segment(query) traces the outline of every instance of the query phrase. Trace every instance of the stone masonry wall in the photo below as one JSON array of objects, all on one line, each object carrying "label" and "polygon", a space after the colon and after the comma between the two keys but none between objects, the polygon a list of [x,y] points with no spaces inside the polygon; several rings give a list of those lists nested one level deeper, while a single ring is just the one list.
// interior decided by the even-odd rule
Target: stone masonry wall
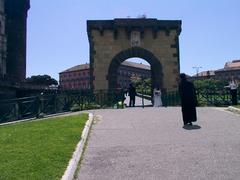
[{"label": "stone masonry wall", "polygon": [[[104,30],[104,33],[102,34],[97,30],[92,30],[92,34],[94,45],[94,51],[96,52],[94,55],[94,69],[93,73],[94,79],[93,86],[99,89],[108,89],[108,83],[106,80],[107,75],[109,66],[114,56],[120,52],[127,49],[131,48],[131,44],[130,39],[128,39],[124,29],[120,29],[118,32],[118,38],[114,39],[113,31],[109,30]],[[179,64],[177,54],[177,49],[174,45],[176,44],[176,40],[178,37],[176,30],[171,30],[168,36],[164,31],[159,31],[157,34],[157,38],[153,38],[151,29],[145,29],[144,37],[141,41],[141,45],[139,46],[151,52],[159,59],[162,66],[164,76],[163,79],[163,88],[169,89],[173,89],[177,88],[177,77],[179,73]]]}]

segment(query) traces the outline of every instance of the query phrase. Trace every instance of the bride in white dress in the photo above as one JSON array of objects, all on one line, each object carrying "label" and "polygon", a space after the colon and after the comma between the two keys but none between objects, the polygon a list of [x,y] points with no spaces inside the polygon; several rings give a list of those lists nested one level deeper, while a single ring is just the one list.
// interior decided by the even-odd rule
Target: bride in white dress
[{"label": "bride in white dress", "polygon": [[162,105],[161,94],[161,90],[159,89],[154,88],[153,94],[154,96],[154,105],[152,106],[157,107],[163,106]]}]

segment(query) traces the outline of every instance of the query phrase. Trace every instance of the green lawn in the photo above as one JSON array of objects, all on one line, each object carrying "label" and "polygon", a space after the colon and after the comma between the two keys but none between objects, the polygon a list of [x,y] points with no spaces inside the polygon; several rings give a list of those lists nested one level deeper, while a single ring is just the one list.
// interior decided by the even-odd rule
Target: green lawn
[{"label": "green lawn", "polygon": [[81,133],[88,118],[88,114],[83,114],[79,115],[54,118],[47,120],[31,122],[20,123],[12,125],[0,126],[0,180],[16,180],[20,179],[25,180],[48,180],[59,179],[62,177],[74,150],[81,137]]},{"label": "green lawn", "polygon": [[240,105],[235,105],[232,107],[239,108],[240,110]]}]

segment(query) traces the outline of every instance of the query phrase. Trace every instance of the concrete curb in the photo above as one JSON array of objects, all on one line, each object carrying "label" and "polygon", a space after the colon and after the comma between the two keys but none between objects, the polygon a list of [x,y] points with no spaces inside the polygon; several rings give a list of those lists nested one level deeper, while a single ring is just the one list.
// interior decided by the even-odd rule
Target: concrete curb
[{"label": "concrete curb", "polygon": [[229,106],[227,110],[228,110],[235,113],[240,114],[240,109],[238,108],[232,107],[234,106]]},{"label": "concrete curb", "polygon": [[72,158],[69,162],[68,166],[64,174],[61,179],[62,180],[72,180],[74,178],[74,174],[78,166],[78,163],[82,155],[84,146],[85,146],[86,141],[89,134],[89,131],[92,125],[93,119],[93,114],[91,113],[89,113],[89,118],[85,125],[84,129],[82,133],[80,142],[77,145],[75,152],[73,154]]},{"label": "concrete curb", "polygon": [[4,123],[1,123],[0,126],[10,125],[12,124],[16,124],[18,123],[32,121],[32,122],[34,121],[38,121],[47,120],[51,118],[62,116],[65,116],[73,114],[73,112],[62,112],[64,113],[59,113],[47,115],[43,116],[45,117],[39,118],[33,117],[33,118],[18,120],[8,122]]}]

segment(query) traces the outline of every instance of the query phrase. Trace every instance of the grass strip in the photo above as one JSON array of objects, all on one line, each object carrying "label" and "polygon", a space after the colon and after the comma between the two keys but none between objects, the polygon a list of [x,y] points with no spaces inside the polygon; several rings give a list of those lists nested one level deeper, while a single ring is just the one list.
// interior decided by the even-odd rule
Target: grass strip
[{"label": "grass strip", "polygon": [[88,114],[81,114],[79,115],[69,116],[54,118],[48,120],[27,122],[4,126],[0,127],[0,179],[9,180],[15,179],[16,180],[24,180],[28,179],[41,180],[60,179],[64,173],[69,161],[71,158],[77,144],[81,138],[81,133],[88,118]]}]

